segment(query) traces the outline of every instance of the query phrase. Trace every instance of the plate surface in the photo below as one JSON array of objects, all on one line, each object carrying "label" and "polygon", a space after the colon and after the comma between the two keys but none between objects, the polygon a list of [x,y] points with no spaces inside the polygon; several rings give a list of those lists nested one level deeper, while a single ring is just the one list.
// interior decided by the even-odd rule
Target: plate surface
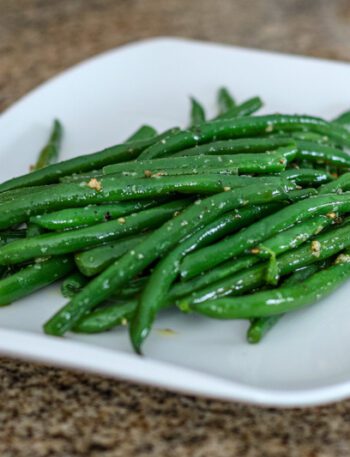
[{"label": "plate surface", "polygon": [[[160,38],[129,45],[89,60],[67,71],[36,89],[0,116],[0,180],[26,172],[46,138],[52,119],[58,116],[66,128],[62,155],[63,159],[90,152],[122,141],[142,123],[152,124],[161,130],[175,125],[186,126],[189,108],[188,96],[193,95],[199,98],[214,116],[215,110],[215,92],[220,85],[227,85],[240,100],[257,94],[262,96],[267,106],[266,112],[308,113],[329,118],[350,107],[350,65],[177,39]],[[130,348],[127,332],[124,328],[103,335],[83,336],[70,335],[63,339],[44,336],[40,325],[65,302],[57,287],[52,287],[0,310],[0,353],[103,374],[188,393],[274,406],[300,406],[321,404],[350,396],[350,360],[346,348],[350,347],[350,283],[317,305],[285,317],[259,346],[249,346],[245,340],[246,322],[222,322],[174,312],[164,312],[157,321],[153,332],[145,346],[146,358],[135,357]],[[173,336],[165,336],[161,329],[174,329]]]}]

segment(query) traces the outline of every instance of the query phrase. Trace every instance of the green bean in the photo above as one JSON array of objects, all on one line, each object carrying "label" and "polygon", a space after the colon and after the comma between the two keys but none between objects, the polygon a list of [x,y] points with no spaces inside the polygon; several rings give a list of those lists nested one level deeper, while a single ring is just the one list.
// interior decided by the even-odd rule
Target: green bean
[{"label": "green bean", "polygon": [[259,110],[263,105],[263,103],[260,97],[254,97],[249,99],[241,104],[235,106],[223,113],[216,117],[215,120],[230,119],[237,117],[248,116]]},{"label": "green bean", "polygon": [[196,131],[183,130],[167,139],[155,143],[140,154],[140,159],[150,159],[164,156],[201,144],[208,143],[212,141],[254,136],[281,130],[288,131],[293,131],[302,129],[326,135],[345,146],[350,146],[350,133],[345,129],[340,126],[328,123],[321,119],[309,116],[287,115],[272,115],[248,117],[240,117],[233,119],[223,120],[219,120],[208,122],[196,128]]},{"label": "green bean", "polygon": [[185,258],[181,266],[181,276],[185,278],[190,278],[244,252],[244,250],[253,247],[260,242],[298,223],[315,216],[337,211],[339,214],[350,211],[350,193],[341,195],[323,195],[300,201],[286,208],[282,209],[276,213],[252,225],[245,230],[229,237],[223,241],[201,249]]},{"label": "green bean", "polygon": [[345,173],[337,179],[332,182],[325,184],[320,187],[319,192],[320,194],[337,193],[342,193],[342,192],[350,190],[350,173]]},{"label": "green bean", "polygon": [[[274,327],[283,316],[283,314],[279,314],[281,315],[277,315],[255,318],[251,320],[250,325],[247,332],[247,341],[252,344],[258,344],[266,334],[268,332]],[[319,264],[313,264],[298,270],[294,273],[283,283],[283,287],[297,284],[301,283],[319,270]]]},{"label": "green bean", "polygon": [[350,111],[345,111],[345,112],[341,114],[336,118],[332,121],[338,124],[344,125],[346,126],[350,125]]},{"label": "green bean", "polygon": [[[277,268],[280,276],[284,276],[300,268],[329,258],[350,246],[350,227],[347,223],[346,225],[317,236],[313,241],[307,242],[296,249],[285,253],[280,256],[277,261]],[[259,287],[266,283],[266,277],[268,269],[268,263],[263,263],[233,275],[214,282],[199,290],[180,299],[180,306],[188,307],[192,303],[200,302],[230,295],[240,295],[246,292]],[[215,280],[214,275],[216,269],[211,272],[212,280]],[[175,296],[171,291],[170,296]]]},{"label": "green bean", "polygon": [[73,331],[77,333],[87,333],[87,334],[104,332],[117,326],[126,324],[131,319],[134,314],[137,304],[136,299],[122,303],[118,302],[113,302],[86,315],[74,326]]},{"label": "green bean", "polygon": [[190,127],[196,126],[201,124],[201,123],[205,122],[205,111],[203,107],[195,98],[191,97],[190,99],[191,103],[190,125]]},{"label": "green bean", "polygon": [[65,232],[49,233],[34,237],[16,241],[7,245],[0,247],[0,264],[14,264],[45,255],[59,255],[78,251],[84,249],[88,249],[104,242],[108,242],[140,231],[146,229],[157,227],[173,216],[174,212],[179,211],[189,204],[189,200],[182,200],[165,204],[156,208],[146,210],[115,220],[91,226]]},{"label": "green bean", "polygon": [[182,150],[172,155],[172,158],[179,157],[205,155],[219,155],[245,153],[256,153],[274,150],[280,147],[295,146],[293,139],[289,138],[246,138],[221,141],[217,141],[192,147],[187,149]]},{"label": "green bean", "polygon": [[144,234],[139,234],[125,238],[123,238],[117,241],[85,251],[75,254],[75,261],[80,271],[86,276],[94,276],[105,269],[117,259],[134,247],[148,236],[148,232]]},{"label": "green bean", "polygon": [[330,181],[333,181],[333,177],[328,173],[324,171],[320,170],[316,170],[307,168],[301,168],[299,169],[289,169],[282,172],[280,176],[293,182],[298,185],[305,186],[313,186],[317,187],[322,184],[327,183]]},{"label": "green bean", "polygon": [[223,87],[218,90],[217,98],[220,115],[228,111],[236,106],[236,103],[234,99],[230,93],[227,88]]},{"label": "green bean", "polygon": [[98,169],[109,164],[130,160],[138,157],[141,152],[146,148],[160,140],[169,136],[169,131],[156,137],[140,141],[113,146],[102,150],[95,153],[83,155],[54,164],[48,166],[42,169],[11,179],[0,184],[0,192],[8,191],[16,188],[34,186],[38,185],[56,183],[62,177],[76,173],[80,173]]},{"label": "green bean", "polygon": [[38,290],[53,283],[57,280],[65,276],[71,272],[74,266],[74,262],[70,259],[65,257],[57,257],[30,265],[11,275],[5,278],[0,280],[0,306],[5,306]]},{"label": "green bean", "polygon": [[228,233],[240,228],[263,214],[269,214],[275,210],[278,204],[269,204],[243,209],[223,216],[203,228],[198,230],[178,245],[171,251],[156,265],[142,294],[135,317],[132,322],[131,331],[133,341],[140,347],[150,331],[157,312],[167,303],[167,295],[170,287],[176,278],[179,272],[180,262],[185,255],[222,237]]},{"label": "green bean", "polygon": [[64,297],[69,298],[73,296],[84,287],[84,286],[88,281],[88,279],[80,273],[76,271],[75,271],[62,282],[61,287],[61,292]]},{"label": "green bean", "polygon": [[272,152],[253,154],[247,153],[247,154],[207,156],[197,156],[153,159],[155,160],[136,161],[127,163],[113,165],[103,168],[106,175],[120,174],[124,176],[128,174],[137,177],[150,177],[159,173],[171,173],[172,169],[178,174],[182,174],[186,169],[192,171],[195,175],[196,169],[202,168],[202,173],[209,172],[211,168],[222,170],[232,168],[240,173],[245,173],[249,174],[265,172],[270,173],[278,172],[284,170],[287,163],[295,158],[297,151],[295,147],[284,147]]},{"label": "green bean", "polygon": [[350,168],[350,158],[349,154],[339,149],[325,145],[309,141],[304,141],[296,140],[296,145],[298,149],[298,159],[306,159],[310,161],[318,163],[320,162],[330,164],[338,168]]},{"label": "green bean", "polygon": [[198,176],[163,177],[156,179],[138,179],[107,176],[99,181],[91,181],[85,186],[78,184],[55,184],[50,192],[43,191],[18,197],[15,202],[6,202],[0,203],[0,229],[5,229],[28,220],[30,216],[38,215],[44,212],[67,208],[83,206],[96,203],[106,203],[116,201],[142,199],[158,197],[175,193],[215,193],[227,189],[260,182],[280,183],[280,177],[270,177],[254,178],[242,176],[217,175],[202,175]]},{"label": "green bean", "polygon": [[132,250],[127,253],[94,279],[75,297],[63,308],[45,324],[44,329],[48,334],[62,335],[76,324],[80,318],[119,289],[142,271],[154,261],[168,252],[181,240],[198,229],[213,221],[223,214],[241,206],[252,204],[262,204],[285,199],[290,188],[283,185],[266,185],[248,186],[242,189],[237,189],[211,196],[192,205],[175,218],[167,222]]},{"label": "green bean", "polygon": [[350,260],[340,263],[314,274],[300,284],[264,291],[238,298],[223,298],[196,304],[191,306],[191,310],[210,317],[221,319],[230,319],[253,318],[275,315],[296,310],[318,301],[327,296],[350,277]]},{"label": "green bean", "polygon": [[56,119],[53,123],[52,130],[49,139],[47,143],[40,153],[36,163],[32,169],[37,170],[46,167],[51,164],[56,162],[58,158],[59,152],[63,131],[62,125],[61,125],[60,121]]},{"label": "green bean", "polygon": [[31,222],[49,230],[61,230],[77,228],[83,226],[95,225],[95,224],[108,221],[153,207],[162,203],[155,200],[136,201],[118,202],[112,204],[100,205],[90,205],[83,208],[71,208],[49,213],[40,214],[36,216],[32,216],[30,219]]},{"label": "green bean", "polygon": [[127,142],[131,142],[143,140],[147,140],[151,138],[153,138],[157,136],[157,131],[151,126],[147,125],[143,125],[133,133],[126,141]]}]

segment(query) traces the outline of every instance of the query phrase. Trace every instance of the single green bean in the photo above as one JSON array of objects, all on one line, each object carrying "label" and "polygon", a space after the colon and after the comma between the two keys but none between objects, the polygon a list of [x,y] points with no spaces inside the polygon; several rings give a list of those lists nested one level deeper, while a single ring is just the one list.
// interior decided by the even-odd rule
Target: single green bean
[{"label": "single green bean", "polygon": [[157,135],[157,131],[151,126],[147,125],[143,125],[133,133],[126,141],[127,142],[131,142],[143,140],[147,140],[151,138],[155,138]]},{"label": "single green bean", "polygon": [[173,158],[178,157],[205,155],[219,155],[245,153],[256,153],[274,150],[280,147],[295,146],[293,139],[289,138],[243,138],[221,141],[217,141],[182,150],[172,155]]},{"label": "single green bean", "polygon": [[79,321],[77,323],[73,329],[74,332],[79,333],[86,333],[88,334],[105,332],[117,326],[126,324],[131,319],[134,314],[137,304],[137,300],[133,300],[125,302],[113,302],[90,313],[85,316]]},{"label": "single green bean", "polygon": [[191,310],[210,317],[221,319],[236,319],[261,317],[275,315],[296,310],[316,302],[330,294],[350,277],[350,262],[349,261],[337,264],[319,272],[313,275],[299,284],[287,287],[282,287],[237,298],[223,298],[196,304],[191,306]]},{"label": "single green bean", "polygon": [[236,106],[236,103],[233,97],[230,93],[227,88],[223,87],[218,90],[217,98],[220,115],[228,111]]},{"label": "single green bean", "polygon": [[101,272],[114,262],[117,259],[130,250],[134,248],[137,244],[146,239],[149,234],[145,233],[146,234],[139,234],[125,238],[123,238],[117,241],[85,251],[75,254],[75,261],[80,271],[86,276],[94,276]]},{"label": "single green bean", "polygon": [[203,107],[195,98],[191,97],[190,99],[191,103],[190,123],[190,127],[198,126],[199,125],[204,122],[205,122],[206,115],[205,117],[205,111]]},{"label": "single green bean", "polygon": [[31,222],[49,230],[61,230],[79,228],[77,227],[94,225],[98,223],[105,222],[150,208],[151,208],[162,203],[155,200],[143,201],[135,201],[117,202],[112,204],[100,205],[90,205],[83,208],[72,208],[60,210],[55,212],[40,214],[36,216],[32,216],[30,219]]},{"label": "single green bean", "polygon": [[75,297],[63,308],[45,324],[44,328],[46,333],[58,335],[62,335],[76,324],[79,319],[97,305],[105,300],[113,293],[119,290],[130,280],[140,273],[155,260],[170,251],[176,244],[194,231],[213,221],[223,214],[241,206],[262,204],[285,199],[290,188],[283,185],[266,185],[250,186],[213,195],[192,205],[176,217],[166,223],[133,249],[127,253],[94,279]]},{"label": "single green bean", "polygon": [[324,183],[328,183],[329,181],[333,181],[333,177],[325,171],[321,170],[317,170],[306,168],[301,168],[299,169],[289,169],[282,172],[280,176],[286,179],[293,181],[295,184],[303,186],[313,186],[317,187]]},{"label": "single green bean", "polygon": [[314,197],[297,202],[258,222],[249,227],[244,231],[231,236],[220,242],[199,250],[191,254],[184,259],[181,266],[181,275],[185,278],[190,278],[244,252],[244,250],[250,248],[283,230],[291,227],[295,224],[316,216],[337,211],[339,214],[350,211],[350,193],[346,194],[339,195],[327,194]]},{"label": "single green bean", "polygon": [[216,120],[231,119],[237,117],[248,116],[254,113],[260,109],[264,105],[260,97],[254,97],[249,99],[241,104],[235,106],[223,113],[222,113],[214,119]]},{"label": "single green bean", "polygon": [[65,232],[49,233],[44,234],[31,238],[26,238],[0,247],[0,265],[15,264],[37,257],[50,255],[59,255],[74,252],[93,247],[102,243],[111,241],[147,229],[159,226],[172,217],[175,212],[180,211],[191,202],[182,200],[165,204],[158,207],[146,210],[121,218],[104,223]]},{"label": "single green bean", "polygon": [[32,168],[32,170],[37,170],[45,167],[57,161],[62,138],[63,130],[62,126],[59,120],[55,119],[52,128],[48,142],[40,152],[36,164]]},{"label": "single green bean", "polygon": [[320,194],[337,193],[342,193],[342,192],[350,190],[350,173],[345,173],[337,179],[332,182],[325,184],[320,187],[319,192]]},{"label": "single green bean", "polygon": [[0,281],[0,306],[5,306],[36,291],[37,290],[49,285],[70,273],[74,267],[74,263],[71,259],[64,257],[58,257],[43,261],[30,265],[11,275],[1,280]]},{"label": "single green bean", "polygon": [[313,162],[320,163],[325,163],[330,164],[338,168],[350,168],[350,158],[349,154],[339,149],[322,144],[314,142],[308,141],[304,141],[296,140],[295,142],[298,149],[297,157],[300,159],[305,159]]},{"label": "single green bean", "polygon": [[345,129],[340,126],[328,123],[322,119],[308,116],[288,115],[275,114],[275,115],[258,116],[250,117],[240,117],[226,120],[218,120],[205,123],[195,129],[196,131],[183,130],[168,138],[155,143],[140,154],[139,158],[143,160],[165,156],[201,144],[208,143],[213,141],[245,137],[255,136],[281,130],[286,131],[293,131],[301,129],[327,135],[341,144],[345,146],[350,146],[350,133]]},{"label": "single green bean", "polygon": [[350,125],[350,111],[345,111],[333,120],[335,123],[347,126]]}]

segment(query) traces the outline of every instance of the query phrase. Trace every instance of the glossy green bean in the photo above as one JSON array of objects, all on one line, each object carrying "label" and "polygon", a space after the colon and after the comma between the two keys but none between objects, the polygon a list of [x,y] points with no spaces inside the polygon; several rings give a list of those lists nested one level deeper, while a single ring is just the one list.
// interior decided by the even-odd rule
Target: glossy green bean
[{"label": "glossy green bean", "polygon": [[32,170],[37,170],[45,167],[57,161],[59,155],[59,151],[61,143],[63,131],[62,125],[59,120],[55,119],[52,128],[48,142],[40,152],[36,164],[32,168]]},{"label": "glossy green bean", "polygon": [[260,97],[253,97],[240,104],[235,106],[231,108],[225,112],[220,114],[214,119],[216,120],[231,119],[237,117],[248,116],[254,113],[260,109],[264,105]]},{"label": "glossy green bean", "polygon": [[181,240],[198,229],[213,221],[223,214],[241,206],[266,203],[285,199],[290,189],[286,186],[266,185],[252,186],[220,193],[206,198],[189,207],[179,215],[156,230],[143,242],[127,253],[93,280],[75,297],[63,308],[45,324],[44,329],[48,334],[62,335],[71,328],[81,317],[118,290],[130,280],[140,273],[155,260],[168,252]]},{"label": "glossy green bean", "polygon": [[156,179],[138,179],[107,176],[99,181],[93,181],[84,186],[77,184],[58,184],[53,186],[50,192],[43,191],[18,197],[15,202],[6,202],[0,203],[0,229],[5,229],[28,220],[32,216],[60,209],[83,206],[90,204],[151,198],[177,193],[209,194],[222,191],[226,189],[261,182],[280,183],[281,178],[271,177],[253,178],[249,177],[224,175],[220,176],[212,175],[163,177]]},{"label": "glossy green bean", "polygon": [[146,239],[149,234],[145,233],[146,234],[136,234],[136,235],[121,239],[117,241],[85,251],[75,254],[75,261],[80,271],[86,276],[94,276],[101,272],[114,262],[117,259],[130,250],[134,248],[137,244]]},{"label": "glossy green bean", "polygon": [[217,97],[217,99],[219,111],[220,115],[226,112],[236,106],[236,103],[233,97],[227,88],[223,87],[218,90]]},{"label": "glossy green bean", "polygon": [[204,174],[212,169],[222,170],[229,169],[237,170],[239,174],[247,174],[270,173],[279,172],[285,169],[287,163],[295,158],[297,151],[295,147],[284,147],[272,152],[253,154],[248,153],[244,154],[216,156],[196,156],[159,159],[141,161],[137,161],[109,166],[104,168],[104,173],[107,175],[119,174],[123,176],[146,177],[158,176],[164,174],[180,174],[191,172],[194,174],[200,170]]},{"label": "glossy green bean", "polygon": [[140,159],[150,159],[165,156],[198,145],[214,141],[244,137],[255,136],[281,130],[286,131],[293,131],[301,129],[327,135],[341,144],[345,146],[350,146],[350,133],[345,129],[340,126],[326,122],[322,119],[308,116],[288,115],[275,114],[277,115],[272,115],[248,117],[240,117],[232,119],[211,121],[203,124],[194,131],[185,130],[181,131],[169,138],[155,143],[140,154]]},{"label": "glossy green bean", "polygon": [[159,226],[172,217],[175,212],[180,211],[187,206],[191,202],[182,200],[165,204],[158,207],[146,210],[121,218],[104,223],[65,232],[47,233],[36,237],[19,240],[4,246],[0,247],[0,265],[4,265],[20,263],[36,257],[51,255],[59,255],[74,252],[93,247],[102,243],[107,242],[151,228]]},{"label": "glossy green bean", "polygon": [[205,115],[205,111],[202,105],[195,98],[191,97],[190,99],[191,103],[190,123],[190,127],[194,127],[199,125],[204,122],[205,122],[206,117]]},{"label": "glossy green bean", "polygon": [[[312,241],[307,242],[296,249],[285,253],[280,256],[277,261],[277,267],[280,277],[289,274],[302,267],[330,258],[350,246],[350,224],[326,232],[318,236]],[[252,267],[212,283],[201,289],[180,299],[180,306],[188,307],[190,304],[232,295],[240,295],[262,286],[266,283],[266,277],[268,269],[268,263],[263,263]],[[214,272],[216,269],[211,272],[212,278],[214,281]]]},{"label": "glossy green bean", "polygon": [[113,146],[102,150],[95,153],[83,155],[54,164],[48,166],[42,169],[11,179],[0,184],[0,192],[3,192],[22,187],[26,187],[47,184],[56,183],[62,177],[76,173],[80,173],[98,169],[109,164],[130,160],[136,158],[143,150],[159,140],[169,136],[168,132],[155,137],[140,141]]},{"label": "glossy green bean", "polygon": [[322,144],[314,142],[308,141],[304,141],[296,140],[295,142],[298,149],[297,157],[300,159],[305,159],[313,162],[320,163],[326,163],[338,168],[350,168],[350,158],[349,154],[337,148]]},{"label": "glossy green bean", "polygon": [[61,230],[79,228],[77,227],[94,225],[98,223],[105,222],[150,208],[151,208],[162,203],[155,200],[134,201],[118,202],[112,204],[98,205],[91,205],[81,208],[73,208],[65,209],[54,212],[46,213],[31,217],[29,221],[49,230]]},{"label": "glossy green bean", "polygon": [[337,193],[341,193],[350,190],[350,173],[346,173],[342,175],[337,179],[332,182],[325,184],[320,187],[319,192],[320,194]]},{"label": "glossy green bean", "polygon": [[295,224],[316,216],[337,211],[339,214],[350,211],[350,193],[344,194],[340,195],[334,195],[330,194],[313,197],[297,202],[258,222],[249,227],[244,231],[231,236],[220,242],[199,250],[191,254],[184,259],[181,266],[181,276],[185,278],[191,278],[221,263],[242,253],[246,249],[252,248],[257,244],[276,234],[281,231],[285,230]]},{"label": "glossy green bean", "polygon": [[90,313],[85,316],[79,321],[77,323],[73,329],[74,332],[79,333],[84,333],[88,334],[105,332],[117,326],[127,324],[134,314],[137,304],[137,300],[132,300],[127,302],[113,302]]},{"label": "glossy green bean", "polygon": [[86,277],[79,272],[75,271],[64,280],[61,285],[61,291],[62,295],[66,298],[69,298],[73,296],[84,287],[88,280]]},{"label": "glossy green bean", "polygon": [[64,257],[58,257],[35,263],[26,267],[15,273],[0,280],[0,306],[5,306],[38,290],[49,285],[70,273],[74,267],[74,263],[71,259]]},{"label": "glossy green bean", "polygon": [[157,135],[157,131],[151,126],[147,125],[143,125],[133,133],[126,141],[127,142],[131,142],[145,140],[156,137]]},{"label": "glossy green bean", "polygon": [[335,123],[347,126],[350,125],[350,111],[345,111],[333,120]]},{"label": "glossy green bean", "polygon": [[284,178],[292,181],[296,184],[302,186],[312,186],[317,187],[330,181],[333,181],[333,177],[325,171],[306,168],[295,169],[289,169],[282,172],[280,176]]},{"label": "glossy green bean", "polygon": [[172,155],[171,157],[179,157],[205,155],[217,155],[251,153],[265,152],[274,150],[280,147],[295,146],[293,139],[289,138],[243,138],[221,141],[217,141],[192,147],[187,149],[182,150]]},{"label": "glossy green bean", "polygon": [[[284,314],[279,314],[281,315],[277,315],[255,318],[251,320],[250,325],[247,331],[247,341],[251,344],[255,344],[259,343],[270,330],[277,324]],[[283,287],[288,286],[299,284],[301,283],[319,270],[319,264],[314,264],[305,267],[299,270],[292,274],[287,280],[283,282]]]},{"label": "glossy green bean", "polygon": [[252,318],[276,315],[293,311],[312,304],[327,296],[350,277],[350,262],[348,261],[343,263],[339,263],[314,274],[300,284],[259,292],[241,297],[237,298],[223,298],[191,305],[191,310],[210,317],[221,319],[231,319]]},{"label": "glossy green bean", "polygon": [[191,252],[200,247],[205,246],[233,231],[245,226],[249,222],[259,217],[263,214],[271,214],[279,204],[268,204],[240,210],[223,216],[203,228],[198,230],[178,245],[163,258],[155,267],[144,289],[138,304],[137,311],[130,327],[130,331],[134,345],[140,348],[150,331],[157,312],[167,303],[167,297],[169,289],[179,273],[180,261],[187,253]]}]

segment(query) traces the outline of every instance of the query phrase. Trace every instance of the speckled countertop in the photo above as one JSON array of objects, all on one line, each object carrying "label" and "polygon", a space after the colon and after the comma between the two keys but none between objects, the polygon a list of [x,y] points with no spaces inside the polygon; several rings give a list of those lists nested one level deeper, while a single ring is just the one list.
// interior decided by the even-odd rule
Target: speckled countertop
[{"label": "speckled countertop", "polygon": [[[204,400],[102,378],[0,358],[0,457],[78,456],[99,457],[159,456],[186,457],[284,457],[350,457],[350,400],[326,407],[298,410],[275,410]],[[117,0],[0,0],[0,111],[47,78],[87,57],[127,42],[152,36],[167,35],[190,37],[239,45],[346,60],[350,60],[350,0]]]}]

